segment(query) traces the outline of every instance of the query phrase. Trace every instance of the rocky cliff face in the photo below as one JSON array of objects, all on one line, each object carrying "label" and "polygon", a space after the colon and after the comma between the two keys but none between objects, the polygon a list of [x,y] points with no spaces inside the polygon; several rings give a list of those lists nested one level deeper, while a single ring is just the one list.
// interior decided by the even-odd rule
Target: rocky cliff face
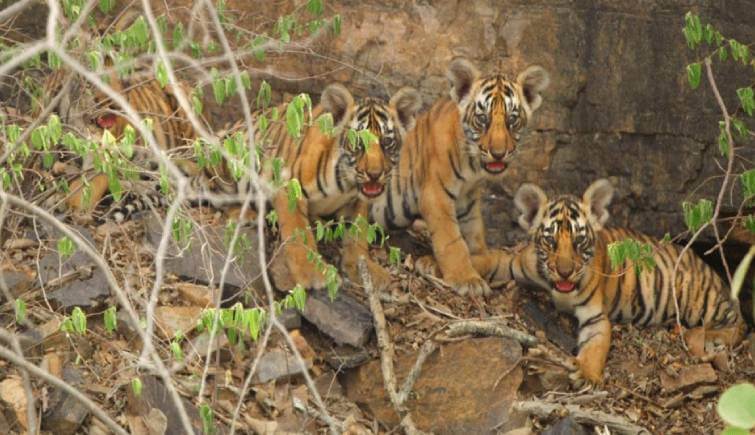
[{"label": "rocky cliff face", "polygon": [[[512,196],[522,182],[537,182],[548,191],[580,193],[596,178],[609,177],[619,190],[612,207],[614,224],[629,226],[659,236],[684,230],[680,202],[704,195],[712,198],[721,181],[709,179],[721,173],[716,164],[719,111],[705,81],[699,90],[690,91],[683,68],[697,58],[686,46],[681,31],[684,13],[691,9],[715,23],[723,33],[747,43],[755,40],[755,11],[750,0],[709,1],[525,0],[371,1],[328,2],[344,18],[342,35],[321,42],[313,48],[318,56],[283,54],[273,63],[279,73],[304,80],[275,82],[279,87],[292,91],[317,92],[330,81],[347,82],[355,93],[386,94],[408,84],[421,90],[427,106],[448,90],[444,69],[453,56],[463,55],[474,61],[483,72],[493,70],[501,61],[502,69],[513,76],[532,62],[541,65],[551,73],[552,81],[544,96],[545,101],[521,142],[520,153],[502,181],[490,186],[485,204],[491,243],[510,243],[523,234],[516,227]],[[716,75],[730,109],[736,107],[735,87],[751,82],[752,72],[715,64]],[[745,151],[749,157],[755,156],[751,142]],[[243,1],[228,5],[243,11]]]}]

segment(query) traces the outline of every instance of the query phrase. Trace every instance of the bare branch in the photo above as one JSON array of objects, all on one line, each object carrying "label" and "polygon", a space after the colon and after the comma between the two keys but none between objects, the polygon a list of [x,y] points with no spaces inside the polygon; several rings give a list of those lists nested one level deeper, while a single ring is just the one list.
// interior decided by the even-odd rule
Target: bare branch
[{"label": "bare branch", "polygon": [[[95,403],[74,387],[44,370],[32,364],[9,349],[0,345],[0,356],[13,364],[22,368],[31,374],[45,381],[69,394],[92,412],[92,414],[106,425],[112,432],[122,435],[128,435],[128,433],[113,420]],[[3,335],[11,334],[4,330],[0,330]]]},{"label": "bare branch", "polygon": [[459,322],[451,323],[448,327],[447,334],[452,337],[456,337],[469,334],[479,334],[489,336],[496,336],[512,338],[524,346],[531,347],[538,344],[537,338],[529,334],[509,327],[498,321],[474,320],[465,320]]}]

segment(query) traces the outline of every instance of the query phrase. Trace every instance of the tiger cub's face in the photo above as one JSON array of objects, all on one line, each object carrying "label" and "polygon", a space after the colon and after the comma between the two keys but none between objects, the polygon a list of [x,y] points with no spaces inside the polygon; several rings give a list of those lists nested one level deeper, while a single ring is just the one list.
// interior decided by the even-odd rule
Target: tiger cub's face
[{"label": "tiger cub's face", "polygon": [[505,170],[508,160],[514,153],[521,131],[526,125],[533,112],[538,109],[542,102],[540,94],[549,84],[549,74],[540,66],[530,66],[517,76],[516,81],[509,80],[499,73],[482,77],[473,64],[466,60],[460,58],[453,61],[449,66],[448,77],[452,84],[451,97],[458,104],[461,115],[462,127],[467,147],[466,151],[471,155],[479,157],[481,167],[490,174],[500,174]]},{"label": "tiger cub's face", "polygon": [[595,252],[597,232],[601,230],[608,217],[607,207],[613,194],[613,188],[607,180],[603,179],[594,182],[585,192],[581,200],[571,195],[563,195],[549,201],[545,194],[537,185],[525,184],[520,187],[515,196],[515,204],[522,214],[519,218],[519,223],[529,234],[537,255],[537,272],[556,292],[568,293],[576,289],[580,280],[591,265]]},{"label": "tiger cub's face", "polygon": [[[332,113],[338,133],[337,138],[340,150],[336,169],[339,186],[355,186],[361,196],[367,199],[374,199],[383,193],[392,169],[397,164],[405,133],[413,127],[416,113],[421,106],[421,98],[416,90],[409,88],[402,88],[387,102],[374,98],[365,98],[356,103],[347,89],[337,83],[326,88],[322,95],[321,103],[326,111]],[[377,138],[375,142],[366,146],[353,146],[348,137],[349,128],[358,131],[367,129]]]}]

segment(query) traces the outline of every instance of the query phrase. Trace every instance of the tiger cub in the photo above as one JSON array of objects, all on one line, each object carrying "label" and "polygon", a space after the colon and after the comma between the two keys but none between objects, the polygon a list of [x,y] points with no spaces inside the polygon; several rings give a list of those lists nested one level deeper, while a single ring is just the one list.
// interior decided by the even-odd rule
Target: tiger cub
[{"label": "tiger cub", "polygon": [[549,85],[549,74],[540,66],[530,66],[511,81],[499,72],[482,77],[477,68],[468,61],[460,58],[451,62],[447,73],[452,86],[449,97],[438,100],[429,111],[418,117],[415,128],[409,133],[402,149],[397,169],[387,185],[386,195],[378,199],[372,207],[371,214],[375,221],[391,229],[408,227],[415,219],[424,219],[431,235],[434,257],[422,257],[417,262],[418,269],[428,271],[436,261],[443,279],[461,294],[489,294],[490,287],[483,277],[497,264],[497,251],[489,250],[485,241],[485,228],[480,206],[482,185],[486,179],[498,180],[515,153],[520,133],[542,102],[541,92]]},{"label": "tiger cub", "polygon": [[[284,122],[279,121],[269,126],[263,139],[268,157],[281,157],[285,174],[298,180],[302,189],[302,195],[294,208],[290,208],[287,193],[281,189],[273,195],[271,203],[278,216],[278,224],[288,267],[296,282],[308,288],[324,288],[325,277],[308,258],[308,252],[316,249],[315,239],[309,230],[305,231],[305,241],[296,235],[315,219],[342,218],[353,221],[359,216],[368,218],[369,204],[382,196],[396,164],[407,131],[413,127],[415,115],[421,105],[421,98],[416,90],[402,87],[388,102],[374,98],[364,98],[356,102],[349,91],[340,84],[332,84],[322,92],[320,104],[312,110],[313,119],[324,113],[332,114],[335,128],[331,137],[322,132],[318,126],[310,126],[299,140],[293,139],[288,133]],[[360,256],[364,254],[373,279],[378,287],[385,287],[391,278],[379,264],[369,259],[367,242],[364,237],[351,238],[347,236],[343,243],[341,267],[350,279],[360,282],[357,263]],[[366,147],[352,146],[347,134],[350,129],[358,130],[369,129],[378,140]]]},{"label": "tiger cub", "polygon": [[[676,278],[672,277],[673,266],[681,251],[681,247],[623,228],[603,228],[609,216],[607,208],[615,190],[606,179],[594,181],[585,192],[581,200],[573,196],[563,195],[550,200],[537,185],[523,184],[515,195],[515,205],[522,214],[517,222],[529,233],[529,243],[516,255],[502,256],[499,273],[503,280],[515,279],[518,283],[533,284],[549,291],[557,309],[574,313],[579,323],[577,362],[582,376],[592,382],[600,382],[610,345],[611,321],[632,323],[641,326],[663,324],[676,318],[671,282],[675,280],[681,322],[687,327],[701,327],[707,330],[731,329],[735,336],[740,334],[743,323],[737,299],[730,299],[728,288],[715,272],[690,250],[685,252]],[[632,261],[628,260],[616,270],[612,269],[607,253],[608,244],[630,238],[653,245],[654,269],[636,272]]]},{"label": "tiger cub", "polygon": [[[151,129],[158,147],[163,151],[189,149],[192,142],[197,136],[189,120],[179,106],[174,90],[170,84],[162,88],[155,79],[133,80],[119,78],[116,74],[112,72],[107,83],[126,100],[139,115],[152,120]],[[86,131],[93,137],[99,139],[106,129],[117,139],[121,138],[129,122],[115,102],[102,92],[74,79],[73,85],[69,85],[68,96],[65,104],[60,103],[56,111],[65,123]],[[100,173],[92,175],[83,174],[71,183],[69,195],[64,200],[69,209],[77,212],[90,210],[102,200],[109,190],[108,176]],[[130,191],[124,201],[112,210],[117,221],[124,220],[132,212],[146,208],[146,202],[162,202],[157,195],[144,196]],[[47,94],[53,96],[61,92],[68,81],[68,72],[64,70],[57,70],[46,79],[44,87]],[[197,172],[196,166],[185,160],[180,160],[174,159],[184,172]],[[82,163],[83,172],[87,172],[92,163],[92,156],[86,156],[90,160]],[[188,86],[182,82],[178,82],[186,96],[190,95]],[[85,183],[90,186],[88,193],[84,188]],[[137,147],[136,152],[142,152],[143,148]]]}]

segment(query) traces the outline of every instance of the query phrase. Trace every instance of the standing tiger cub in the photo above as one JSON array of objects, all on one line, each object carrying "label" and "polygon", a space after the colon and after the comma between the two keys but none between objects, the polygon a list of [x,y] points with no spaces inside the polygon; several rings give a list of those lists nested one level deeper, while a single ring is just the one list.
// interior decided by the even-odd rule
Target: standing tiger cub
[{"label": "standing tiger cub", "polygon": [[[451,83],[451,99],[443,98],[436,102],[429,111],[418,117],[414,130],[409,132],[401,153],[397,169],[388,183],[386,195],[376,201],[371,210],[372,218],[383,226],[393,229],[408,227],[415,219],[422,218],[426,223],[432,239],[433,252],[443,279],[461,294],[488,294],[491,290],[479,272],[491,270],[498,261],[498,253],[488,250],[485,240],[485,229],[480,206],[482,184],[487,179],[499,179],[515,151],[519,134],[542,102],[540,94],[550,82],[547,72],[539,66],[530,66],[517,76],[516,80],[509,80],[499,73],[481,77],[477,69],[467,60],[457,58],[449,65],[448,76]],[[436,263],[431,256],[418,259],[417,268],[426,271]]]},{"label": "standing tiger cub", "polygon": [[[533,284],[549,291],[557,309],[574,313],[579,323],[577,362],[582,376],[592,382],[600,382],[610,346],[611,321],[628,322],[641,326],[663,324],[676,318],[671,285],[673,266],[681,251],[680,247],[671,243],[663,243],[646,235],[622,228],[607,229],[603,227],[609,217],[607,209],[614,192],[612,185],[604,178],[590,185],[580,200],[574,196],[564,195],[549,200],[540,188],[532,184],[523,184],[515,196],[515,203],[520,212],[519,223],[529,233],[529,244],[515,256],[501,256],[500,272],[505,280],[514,278],[518,283]],[[684,255],[675,281],[681,321],[685,326],[719,330],[728,329],[732,336],[741,336],[743,324],[737,299],[730,299],[728,288],[719,276],[689,249]],[[616,270],[612,270],[607,251],[608,244],[630,238],[653,245],[653,256],[656,266],[653,270],[644,269],[636,274],[632,261],[628,260]]]},{"label": "standing tiger cub", "polygon": [[[313,119],[326,112],[332,113],[335,129],[332,136],[325,135],[317,126],[309,127],[300,140],[294,140],[287,132],[284,121],[273,123],[265,134],[267,153],[283,160],[285,171],[300,182],[303,195],[291,209],[287,194],[281,190],[270,200],[278,215],[281,238],[285,241],[284,250],[288,267],[295,281],[308,288],[323,288],[326,284],[324,275],[308,257],[308,252],[316,250],[315,239],[307,227],[310,222],[318,218],[342,218],[353,220],[359,216],[368,217],[370,203],[383,196],[386,182],[390,177],[399,154],[406,131],[412,128],[415,114],[422,104],[417,90],[409,88],[400,89],[387,103],[380,99],[365,98],[355,102],[350,92],[338,83],[327,87],[322,94],[320,105],[313,110]],[[369,258],[365,238],[347,236],[344,242],[341,266],[350,279],[360,282],[357,263],[359,257],[364,254],[373,279],[378,287],[387,286],[390,276],[380,265]],[[376,136],[376,142],[364,147],[351,145],[347,133],[349,129],[359,130],[368,129]],[[305,241],[296,235],[302,230]]]}]

